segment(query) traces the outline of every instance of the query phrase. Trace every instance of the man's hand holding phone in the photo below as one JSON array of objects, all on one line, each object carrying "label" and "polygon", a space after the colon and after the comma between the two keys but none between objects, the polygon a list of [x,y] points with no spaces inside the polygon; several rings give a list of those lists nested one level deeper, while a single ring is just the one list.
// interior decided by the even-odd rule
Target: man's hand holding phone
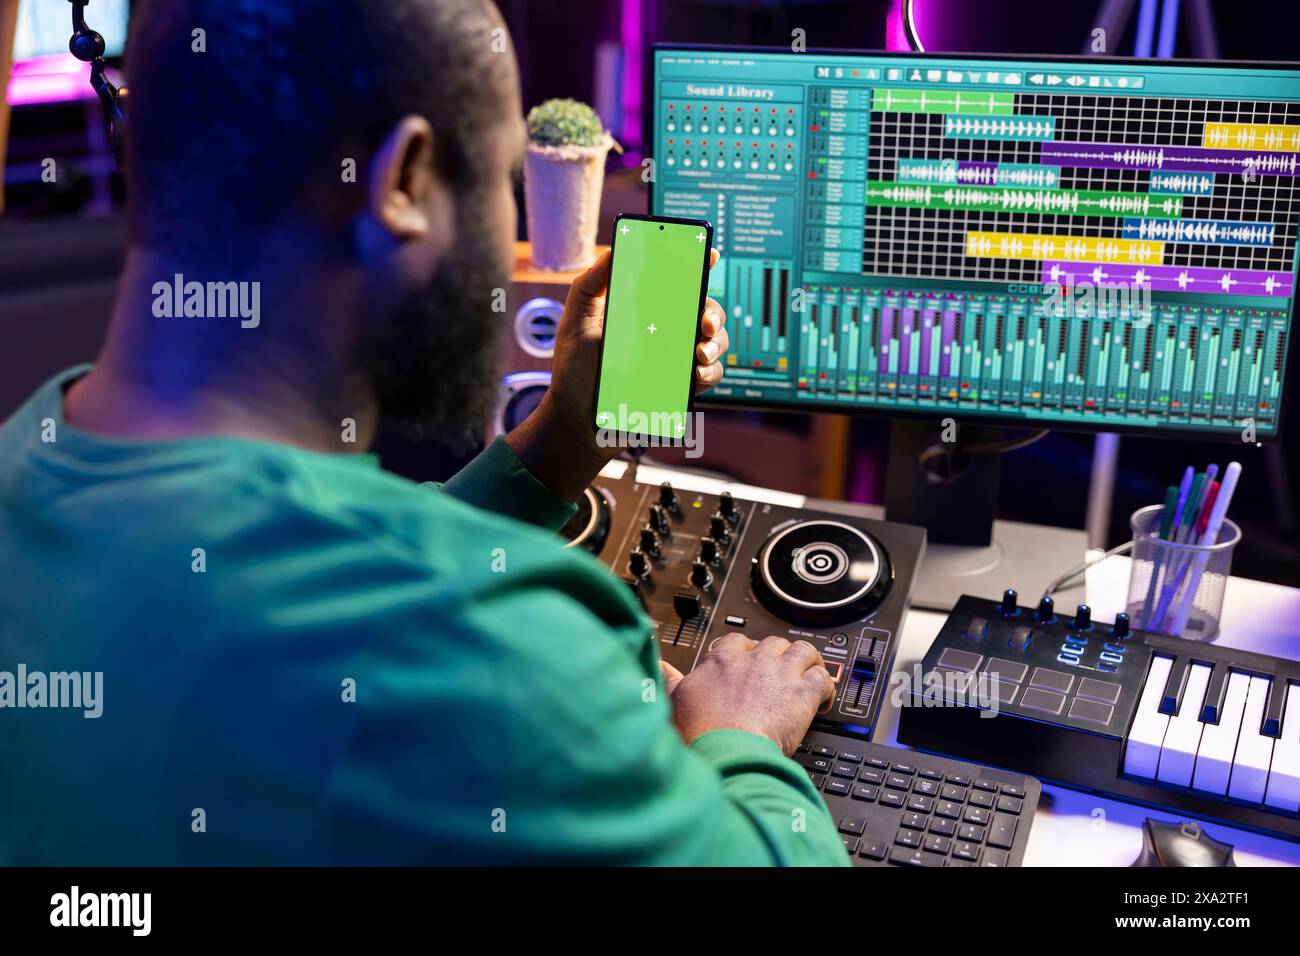
[{"label": "man's hand holding phone", "polygon": [[[619,454],[620,447],[601,447],[592,424],[595,416],[595,392],[604,328],[605,300],[609,290],[611,254],[607,251],[571,284],[556,336],[551,385],[538,408],[508,436],[508,442],[533,475],[558,494],[575,501],[605,463]],[[723,377],[723,358],[730,345],[723,307],[714,299],[706,298],[700,322],[700,337],[695,349],[694,389],[697,394],[717,384]],[[718,261],[719,252],[710,250],[709,269]]]}]

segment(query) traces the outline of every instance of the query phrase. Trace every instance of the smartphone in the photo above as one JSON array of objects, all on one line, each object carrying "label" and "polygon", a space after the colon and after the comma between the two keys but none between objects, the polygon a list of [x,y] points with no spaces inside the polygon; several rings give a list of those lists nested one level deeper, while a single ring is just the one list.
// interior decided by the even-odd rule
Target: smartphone
[{"label": "smartphone", "polygon": [[624,214],[616,217],[611,245],[611,273],[605,306],[604,327],[597,379],[594,428],[620,444],[683,444],[693,404],[695,357],[707,288],[713,229],[709,221]]}]

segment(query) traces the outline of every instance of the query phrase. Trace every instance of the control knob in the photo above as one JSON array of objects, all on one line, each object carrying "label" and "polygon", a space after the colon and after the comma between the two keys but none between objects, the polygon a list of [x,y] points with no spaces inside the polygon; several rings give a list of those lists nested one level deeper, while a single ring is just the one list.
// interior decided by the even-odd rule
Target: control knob
[{"label": "control knob", "polygon": [[649,576],[650,572],[650,563],[645,552],[638,548],[631,551],[629,555],[629,570],[635,579],[643,579]]}]

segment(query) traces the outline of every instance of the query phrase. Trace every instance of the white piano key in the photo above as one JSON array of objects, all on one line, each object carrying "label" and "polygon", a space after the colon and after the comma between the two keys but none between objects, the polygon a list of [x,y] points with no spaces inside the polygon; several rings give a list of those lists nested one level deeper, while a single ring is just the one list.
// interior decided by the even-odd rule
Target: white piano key
[{"label": "white piano key", "polygon": [[1220,723],[1204,725],[1196,761],[1192,787],[1221,796],[1226,795],[1250,683],[1250,675],[1233,671],[1228,678]]},{"label": "white piano key", "polygon": [[1267,806],[1291,812],[1300,811],[1300,684],[1290,684],[1287,688],[1287,695],[1280,736],[1274,745],[1265,801]]},{"label": "white piano key", "polygon": [[1152,779],[1156,777],[1160,756],[1160,751],[1170,718],[1157,710],[1172,666],[1173,657],[1158,655],[1153,655],[1146,681],[1143,688],[1125,746],[1124,772],[1132,775]]},{"label": "white piano key", "polygon": [[1262,803],[1265,793],[1275,738],[1259,733],[1271,681],[1266,677],[1252,676],[1234,760],[1228,793],[1230,797],[1257,804]]},{"label": "white piano key", "polygon": [[1161,782],[1184,787],[1190,786],[1203,728],[1200,718],[1201,710],[1212,669],[1210,664],[1193,663],[1189,668],[1178,713],[1170,719],[1161,747],[1157,779]]}]

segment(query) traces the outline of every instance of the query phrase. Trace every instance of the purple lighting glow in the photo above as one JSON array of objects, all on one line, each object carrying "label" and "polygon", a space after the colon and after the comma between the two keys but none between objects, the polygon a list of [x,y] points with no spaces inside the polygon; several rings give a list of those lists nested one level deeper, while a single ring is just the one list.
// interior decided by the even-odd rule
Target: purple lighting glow
[{"label": "purple lighting glow", "polygon": [[[622,0],[621,9],[620,36],[624,59],[622,77],[622,106],[623,120],[620,135],[624,144],[640,143],[642,134],[643,21],[643,0]],[[624,158],[625,163],[639,163],[639,156],[633,156],[630,151]]]},{"label": "purple lighting glow", "polygon": [[76,101],[94,97],[90,85],[91,64],[79,62],[69,52],[32,58],[15,62],[7,89],[7,102],[12,106]]}]

